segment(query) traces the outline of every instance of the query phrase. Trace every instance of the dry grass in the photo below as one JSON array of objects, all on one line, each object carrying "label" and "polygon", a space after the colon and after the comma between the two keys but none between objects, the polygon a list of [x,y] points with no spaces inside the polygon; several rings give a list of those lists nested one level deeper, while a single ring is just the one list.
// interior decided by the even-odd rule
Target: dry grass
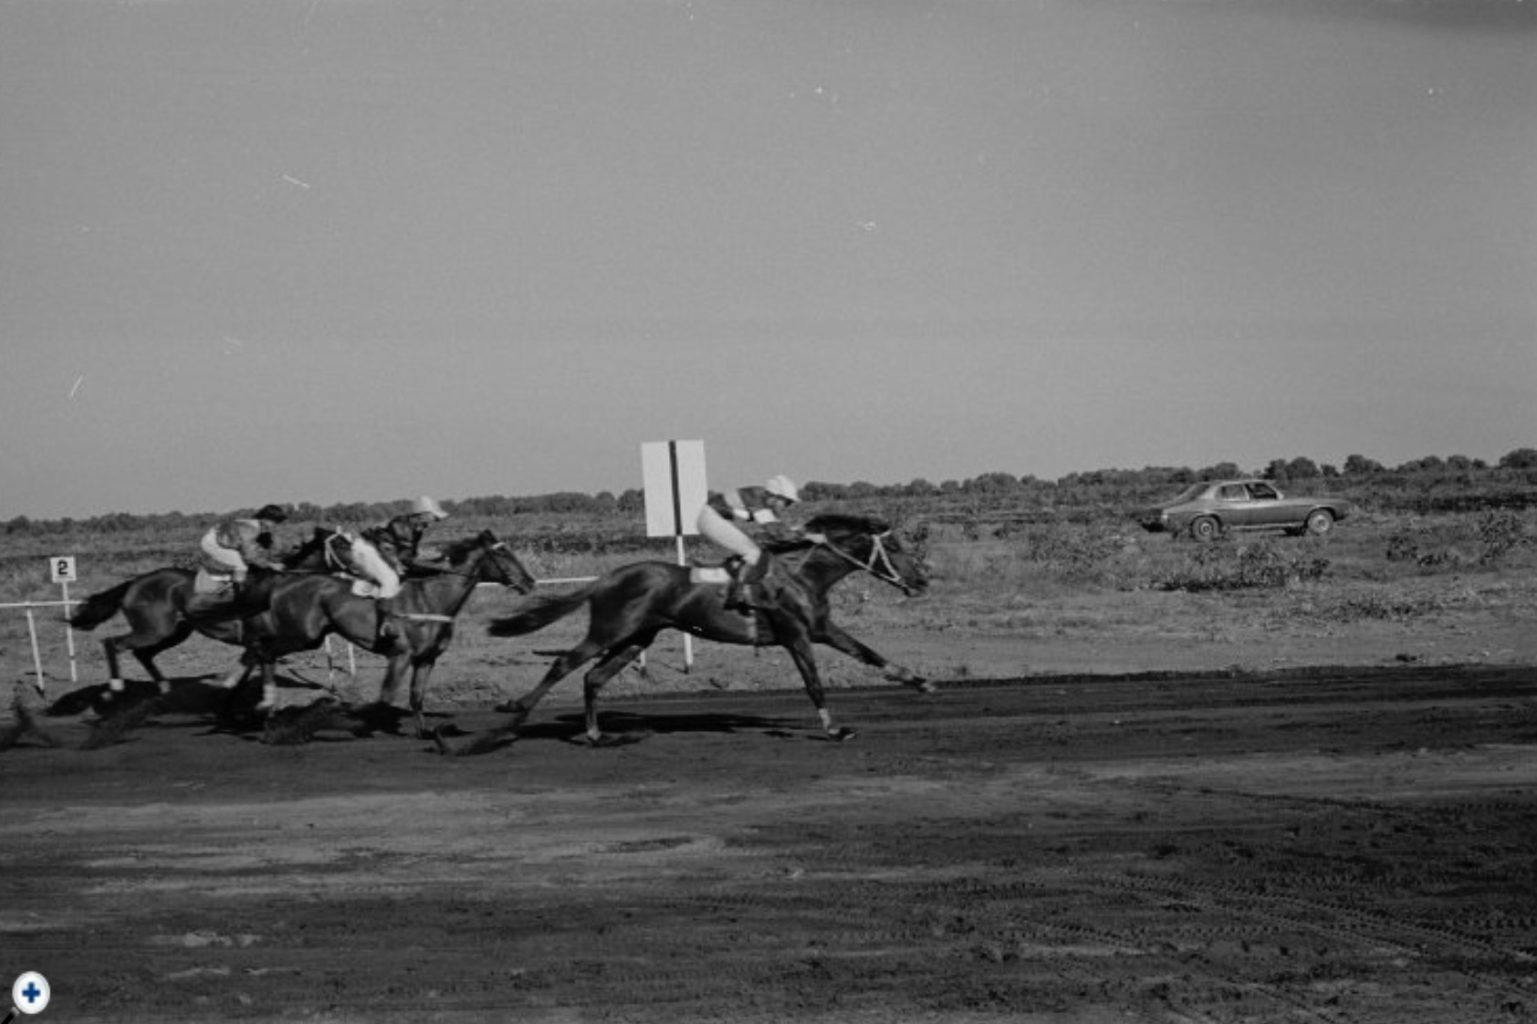
[{"label": "dry grass", "polygon": [[[868,577],[852,576],[832,592],[835,618],[856,634],[951,652],[933,655],[928,671],[959,677],[1001,670],[977,654],[991,637],[1032,651],[1047,643],[1077,643],[1091,664],[1095,649],[1144,644],[1241,649],[1266,637],[1289,636],[1309,640],[1348,646],[1351,636],[1422,638],[1436,632],[1453,637],[1491,625],[1508,631],[1537,617],[1537,512],[1424,515],[1367,513],[1349,521],[1327,538],[1244,537],[1207,546],[1143,532],[1118,519],[994,528],[951,523],[930,525],[923,540],[932,579],[928,594],[913,600]],[[151,568],[190,561],[197,529],[189,525],[184,535],[127,531],[100,537],[0,538],[0,601],[58,600],[59,587],[47,581],[47,556],[73,553],[82,579],[70,589],[75,600]],[[586,625],[582,613],[521,641],[487,637],[485,623],[508,610],[518,598],[486,588],[467,609],[434,690],[470,702],[489,702],[525,688],[543,671],[547,651],[571,643]],[[447,538],[489,527],[510,541],[537,578],[589,577],[645,557],[675,560],[671,541],[644,541],[632,524],[569,523],[539,520],[455,521],[441,531]],[[680,639],[662,639],[650,656],[651,680],[617,679],[610,689],[617,694],[632,688],[730,688],[756,678],[794,679],[793,669],[779,654],[709,646],[708,668],[684,675]],[[372,699],[378,678],[377,658],[357,654],[360,681],[347,677],[345,649],[338,645],[330,662],[323,651],[290,659],[289,672],[350,699]],[[222,672],[236,660],[234,649],[198,637],[158,659],[169,675],[192,676]],[[64,631],[56,608],[33,612],[51,690],[69,683]],[[26,618],[15,611],[0,616],[0,652],[11,679],[31,678],[33,667]],[[82,682],[105,677],[96,635],[74,634]],[[831,658],[834,681],[853,676]]]}]

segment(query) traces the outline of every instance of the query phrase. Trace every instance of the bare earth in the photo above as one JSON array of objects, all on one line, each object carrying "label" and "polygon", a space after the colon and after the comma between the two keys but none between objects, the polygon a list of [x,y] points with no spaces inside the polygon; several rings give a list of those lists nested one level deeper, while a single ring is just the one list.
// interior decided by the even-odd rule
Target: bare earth
[{"label": "bare earth", "polygon": [[[651,680],[616,680],[603,723],[621,743],[597,750],[580,744],[579,681],[568,682],[516,743],[480,757],[444,758],[415,737],[324,732],[302,746],[261,743],[261,733],[218,730],[207,685],[187,676],[172,705],[101,749],[84,750],[94,712],[36,718],[58,748],[27,732],[0,757],[0,971],[42,970],[53,986],[49,1018],[70,1021],[771,1021],[1280,1022],[1484,1024],[1537,1018],[1537,681],[1524,631],[1510,624],[1496,636],[1357,636],[1337,659],[1321,639],[1235,637],[1232,661],[1222,644],[1151,640],[1141,649],[968,638],[961,679],[941,674],[957,637],[863,634],[884,651],[933,672],[943,688],[931,697],[882,686],[829,654],[833,711],[860,735],[843,745],[823,739],[800,690],[758,690],[760,676],[794,684],[784,655],[708,648],[685,677],[676,644],[654,654]],[[448,666],[433,693],[434,721],[473,730],[496,722],[482,676]],[[543,659],[526,650],[496,668],[531,684]]]}]

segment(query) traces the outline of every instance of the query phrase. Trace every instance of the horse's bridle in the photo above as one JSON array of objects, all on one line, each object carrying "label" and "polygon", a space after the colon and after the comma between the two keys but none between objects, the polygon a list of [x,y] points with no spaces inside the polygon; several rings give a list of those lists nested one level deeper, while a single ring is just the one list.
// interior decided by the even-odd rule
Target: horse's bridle
[{"label": "horse's bridle", "polygon": [[853,565],[869,573],[876,578],[899,588],[906,594],[913,594],[913,588],[908,584],[897,570],[883,542],[885,538],[890,536],[890,531],[869,535],[872,544],[868,559],[862,560],[848,553],[824,537],[817,542]]}]

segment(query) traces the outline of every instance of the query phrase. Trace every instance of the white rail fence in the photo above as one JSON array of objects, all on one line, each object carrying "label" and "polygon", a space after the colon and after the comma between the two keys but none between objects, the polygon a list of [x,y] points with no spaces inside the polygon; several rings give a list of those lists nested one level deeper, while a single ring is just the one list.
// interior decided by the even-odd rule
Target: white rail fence
[{"label": "white rail fence", "polygon": [[[65,618],[69,616],[69,609],[75,602],[66,598],[56,601],[35,601],[0,603],[0,609],[25,609],[35,676],[35,687],[40,695],[44,693],[46,688],[34,612],[34,608],[63,607]],[[65,622],[67,649],[71,683],[78,682],[77,663],[72,628]]]}]

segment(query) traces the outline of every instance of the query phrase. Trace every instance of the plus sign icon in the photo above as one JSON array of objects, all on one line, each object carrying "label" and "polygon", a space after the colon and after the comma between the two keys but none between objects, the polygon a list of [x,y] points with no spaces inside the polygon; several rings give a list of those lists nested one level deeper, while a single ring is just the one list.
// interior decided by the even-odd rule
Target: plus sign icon
[{"label": "plus sign icon", "polygon": [[48,1005],[51,995],[50,988],[46,978],[38,972],[25,972],[16,979],[12,987],[12,1000],[15,1011],[29,1015],[40,1013]]}]

